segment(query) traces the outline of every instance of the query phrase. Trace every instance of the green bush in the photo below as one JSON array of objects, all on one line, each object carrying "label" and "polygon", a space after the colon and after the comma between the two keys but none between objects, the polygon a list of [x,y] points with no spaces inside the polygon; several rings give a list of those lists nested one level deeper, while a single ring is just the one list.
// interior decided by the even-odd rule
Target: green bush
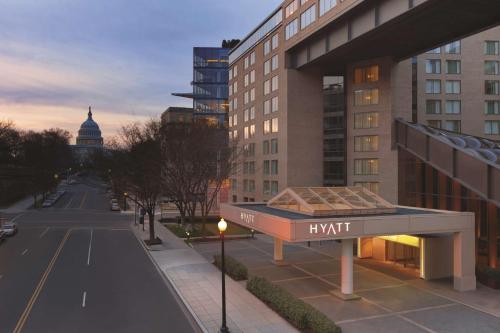
[{"label": "green bush", "polygon": [[[241,263],[233,258],[229,256],[225,256],[225,268],[226,274],[236,281],[240,281],[248,279],[248,271],[246,267]],[[214,255],[214,264],[221,270],[221,255]]]},{"label": "green bush", "polygon": [[303,301],[295,297],[280,287],[271,283],[264,278],[258,277],[252,277],[247,283],[247,289],[293,325],[300,330],[310,331],[316,333],[340,333],[341,329],[332,321],[322,313]]}]

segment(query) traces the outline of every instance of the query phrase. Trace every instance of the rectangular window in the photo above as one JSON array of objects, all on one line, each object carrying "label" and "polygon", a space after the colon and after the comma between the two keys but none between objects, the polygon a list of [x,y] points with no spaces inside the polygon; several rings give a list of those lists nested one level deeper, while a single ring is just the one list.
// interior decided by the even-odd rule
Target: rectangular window
[{"label": "rectangular window", "polygon": [[271,111],[273,112],[277,112],[278,110],[278,96],[276,96],[272,98],[272,107]]},{"label": "rectangular window", "polygon": [[377,128],[379,125],[379,113],[377,112],[367,112],[363,113],[355,113],[354,118],[354,128],[356,129],[360,129]]},{"label": "rectangular window", "polygon": [[270,175],[270,161],[268,160],[264,160],[263,165],[263,174],[266,175]]},{"label": "rectangular window", "polygon": [[264,102],[264,106],[263,110],[264,114],[265,115],[269,114],[271,109],[271,100],[267,100],[265,101]]},{"label": "rectangular window", "polygon": [[238,74],[238,67],[236,64],[233,68],[233,78],[236,78]]},{"label": "rectangular window", "polygon": [[373,152],[378,151],[379,147],[379,138],[376,134],[371,136],[357,136],[353,139],[355,139],[354,143],[355,147],[354,148],[355,152]]},{"label": "rectangular window", "polygon": [[249,139],[249,129],[248,127],[244,127],[244,139]]},{"label": "rectangular window", "polygon": [[293,21],[286,25],[285,30],[285,39],[287,40],[294,36],[298,31],[298,19],[293,20]]},{"label": "rectangular window", "polygon": [[441,120],[428,120],[427,122],[428,126],[440,129],[441,127]]},{"label": "rectangular window", "polygon": [[446,103],[446,111],[445,109],[446,114],[460,114],[461,112],[461,101],[459,100],[447,100]]},{"label": "rectangular window", "polygon": [[484,133],[488,135],[499,135],[500,133],[500,121],[496,120],[488,120],[486,121],[485,122],[485,129]]},{"label": "rectangular window", "polygon": [[379,103],[379,90],[377,89],[366,89],[362,90],[355,90],[354,93],[354,106],[375,105]]},{"label": "rectangular window", "polygon": [[230,84],[229,86],[228,95],[231,96],[232,96],[233,92],[233,86]]},{"label": "rectangular window", "polygon": [[488,115],[496,115],[500,114],[500,101],[485,101],[485,114]]},{"label": "rectangular window", "polygon": [[228,72],[229,76],[229,80],[231,80],[233,77],[233,70],[231,67],[229,70],[229,74]]},{"label": "rectangular window", "polygon": [[485,41],[485,55],[499,55],[499,41]]},{"label": "rectangular window", "polygon": [[440,74],[441,72],[441,60],[437,59],[430,59],[426,60],[426,73],[429,74]]},{"label": "rectangular window", "polygon": [[360,186],[367,189],[368,190],[373,193],[378,194],[379,192],[379,183],[377,182],[354,182],[354,186]]},{"label": "rectangular window", "polygon": [[316,20],[316,5],[313,5],[301,14],[301,29],[304,29]]},{"label": "rectangular window", "polygon": [[271,139],[270,144],[271,142],[271,151],[270,149],[271,154],[277,154],[278,152],[278,139]]},{"label": "rectangular window", "polygon": [[277,69],[278,69],[278,55],[276,55],[272,57],[271,62],[272,60],[271,70],[273,71]]},{"label": "rectangular window", "polygon": [[246,109],[244,111],[244,122],[247,122],[249,119],[249,111],[250,110]]},{"label": "rectangular window", "polygon": [[272,160],[271,163],[271,175],[277,175],[278,173],[278,160]]},{"label": "rectangular window", "polygon": [[234,126],[232,125],[233,117],[234,116],[229,116],[228,121],[228,126],[230,127]]},{"label": "rectangular window", "polygon": [[379,163],[378,159],[355,159],[354,162],[354,174],[357,175],[378,175],[379,171]]},{"label": "rectangular window", "polygon": [[250,73],[250,82],[251,84],[255,82],[255,70],[252,70]]},{"label": "rectangular window", "polygon": [[271,181],[271,195],[277,195],[278,193],[278,181]]},{"label": "rectangular window", "polygon": [[269,120],[265,120],[263,123],[263,133],[265,134],[269,134],[271,131],[271,121]]},{"label": "rectangular window", "polygon": [[265,56],[270,53],[271,49],[271,42],[272,41],[268,40],[264,43],[264,56]]},{"label": "rectangular window", "polygon": [[426,80],[426,93],[431,94],[440,94],[441,92],[441,80]]},{"label": "rectangular window", "polygon": [[265,195],[269,195],[271,190],[270,187],[270,181],[266,180],[264,181],[263,182],[263,194]]},{"label": "rectangular window", "polygon": [[337,5],[337,0],[320,0],[320,4],[319,15],[321,16],[323,15]]},{"label": "rectangular window", "polygon": [[263,141],[263,155],[265,155],[269,154],[270,150],[270,144],[268,140],[264,140],[266,141]]},{"label": "rectangular window", "polygon": [[461,42],[459,41],[455,41],[445,46],[445,53],[450,54],[460,54],[461,52]]},{"label": "rectangular window", "polygon": [[247,90],[244,94],[244,103],[245,105],[249,103],[249,93]]},{"label": "rectangular window", "polygon": [[488,95],[499,95],[499,81],[493,80],[488,80],[486,81],[485,82],[485,94]]},{"label": "rectangular window", "polygon": [[237,114],[234,114],[233,119],[233,126],[237,126],[238,122],[238,118]]},{"label": "rectangular window", "polygon": [[379,67],[378,65],[374,65],[372,66],[362,67],[354,69],[354,83],[357,84],[365,83],[370,82],[377,82],[379,79]]},{"label": "rectangular window", "polygon": [[247,87],[249,84],[249,74],[245,74],[244,77],[244,87]]},{"label": "rectangular window", "polygon": [[233,109],[236,110],[238,109],[238,99],[236,98],[234,98],[233,103]]},{"label": "rectangular window", "polygon": [[252,52],[250,55],[250,65],[251,65],[255,64],[256,56],[255,52]]},{"label": "rectangular window", "polygon": [[235,95],[238,91],[238,82],[234,82],[233,85],[233,92]]},{"label": "rectangular window", "polygon": [[250,100],[251,102],[255,101],[255,88],[252,88],[250,91]]},{"label": "rectangular window", "polygon": [[238,139],[238,132],[239,131],[235,130],[233,132],[233,139],[236,140]]},{"label": "rectangular window", "polygon": [[440,114],[441,112],[441,100],[427,100],[426,103],[426,114]]},{"label": "rectangular window", "polygon": [[252,138],[255,136],[255,126],[253,123],[251,126],[250,124],[249,131],[249,137]]},{"label": "rectangular window", "polygon": [[457,80],[447,80],[446,83],[445,88],[446,86],[446,91],[445,89],[446,94],[460,94],[461,92],[461,81]]},{"label": "rectangular window", "polygon": [[298,0],[293,0],[287,7],[286,5],[285,12],[285,18],[287,18],[297,11],[298,7]]},{"label": "rectangular window", "polygon": [[264,95],[266,95],[270,93],[270,80],[266,80],[264,83]]},{"label": "rectangular window", "polygon": [[255,118],[255,108],[253,105],[250,109],[250,120],[256,119]]},{"label": "rectangular window", "polygon": [[441,52],[441,47],[437,47],[437,48],[430,50],[425,53],[429,54],[440,54]]},{"label": "rectangular window", "polygon": [[277,90],[278,88],[279,78],[278,76],[274,76],[272,79],[271,89],[273,92]]},{"label": "rectangular window", "polygon": [[247,69],[249,66],[249,57],[246,57],[244,60],[244,69]]},{"label": "rectangular window", "polygon": [[253,180],[249,180],[248,183],[248,192],[252,192],[251,193],[255,192],[255,181]]},{"label": "rectangular window", "polygon": [[278,127],[278,118],[274,118],[272,119],[271,132],[273,133],[277,133],[279,128]]},{"label": "rectangular window", "polygon": [[272,37],[272,48],[273,50],[277,48],[279,45],[279,35],[278,33],[276,34]]},{"label": "rectangular window", "polygon": [[264,75],[268,75],[269,74],[271,70],[270,71],[270,66],[271,60],[267,60],[264,64]]},{"label": "rectangular window", "polygon": [[444,122],[444,129],[449,131],[454,132],[460,133],[461,131],[461,121],[457,120],[448,120]]},{"label": "rectangular window", "polygon": [[498,75],[499,73],[499,61],[485,61],[485,74],[488,75]]},{"label": "rectangular window", "polygon": [[446,74],[460,74],[461,72],[461,61],[459,60],[446,60]]}]

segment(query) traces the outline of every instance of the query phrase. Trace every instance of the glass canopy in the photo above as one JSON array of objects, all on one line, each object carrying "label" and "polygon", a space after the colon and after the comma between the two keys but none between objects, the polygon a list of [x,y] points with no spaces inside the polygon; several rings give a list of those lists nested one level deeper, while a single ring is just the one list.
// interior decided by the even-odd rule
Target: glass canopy
[{"label": "glass canopy", "polygon": [[313,216],[357,215],[392,213],[396,212],[396,207],[392,205],[375,194],[362,187],[292,187],[284,190],[268,202],[268,207],[291,211]]}]

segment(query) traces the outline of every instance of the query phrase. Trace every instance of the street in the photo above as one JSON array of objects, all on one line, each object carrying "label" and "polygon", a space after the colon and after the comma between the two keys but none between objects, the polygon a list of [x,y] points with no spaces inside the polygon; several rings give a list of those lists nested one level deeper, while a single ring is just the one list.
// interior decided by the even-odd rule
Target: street
[{"label": "street", "polygon": [[19,227],[19,233],[0,245],[0,332],[66,332],[196,332],[193,321],[171,288],[167,286],[141,245],[129,228],[131,217],[117,212],[111,212],[104,189],[96,183],[68,185],[67,192],[52,208],[29,210],[25,214],[7,217],[14,218]]}]

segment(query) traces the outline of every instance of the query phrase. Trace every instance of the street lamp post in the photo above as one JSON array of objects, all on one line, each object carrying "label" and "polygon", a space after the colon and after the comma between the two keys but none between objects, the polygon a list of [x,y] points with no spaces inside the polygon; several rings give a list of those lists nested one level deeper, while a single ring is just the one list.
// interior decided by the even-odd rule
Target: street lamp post
[{"label": "street lamp post", "polygon": [[226,321],[226,306],[225,283],[225,264],[224,241],[224,233],[227,228],[227,222],[222,218],[218,223],[218,227],[220,235],[221,243],[221,261],[222,283],[222,324],[220,330],[221,333],[229,333],[229,329],[227,328]]},{"label": "street lamp post", "polygon": [[124,192],[124,211],[128,210],[127,209],[127,205],[126,201],[128,194],[127,192]]}]

